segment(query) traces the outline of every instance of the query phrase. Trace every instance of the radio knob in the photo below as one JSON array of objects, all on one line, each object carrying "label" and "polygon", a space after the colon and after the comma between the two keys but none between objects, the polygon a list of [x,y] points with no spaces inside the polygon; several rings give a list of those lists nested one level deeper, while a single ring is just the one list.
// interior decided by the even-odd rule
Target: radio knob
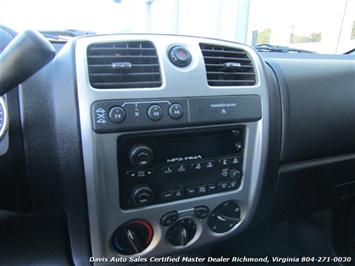
[{"label": "radio knob", "polygon": [[152,150],[147,146],[143,144],[137,144],[130,149],[129,154],[129,159],[132,164],[136,167],[138,168],[142,167],[146,167],[150,165],[154,158],[154,155]]},{"label": "radio knob", "polygon": [[140,185],[136,185],[132,190],[131,196],[134,203],[138,206],[145,206],[151,204],[153,199],[153,192],[149,185],[143,184],[138,184]]}]

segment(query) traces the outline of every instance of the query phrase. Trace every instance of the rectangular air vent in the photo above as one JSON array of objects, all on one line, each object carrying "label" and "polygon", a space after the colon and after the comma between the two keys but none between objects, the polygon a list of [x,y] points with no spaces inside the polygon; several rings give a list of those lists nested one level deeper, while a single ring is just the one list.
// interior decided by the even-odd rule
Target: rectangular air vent
[{"label": "rectangular air vent", "polygon": [[128,42],[102,43],[92,44],[87,48],[87,57],[90,83],[92,87],[100,89],[141,88],[152,88],[161,86],[161,74],[156,50],[152,42],[146,41],[130,41]]},{"label": "rectangular air vent", "polygon": [[233,48],[229,47],[210,44],[200,43],[200,47],[204,58],[207,76],[208,84],[211,86],[248,86],[255,85],[256,81],[254,66],[253,67],[252,61],[247,52],[241,49]]}]

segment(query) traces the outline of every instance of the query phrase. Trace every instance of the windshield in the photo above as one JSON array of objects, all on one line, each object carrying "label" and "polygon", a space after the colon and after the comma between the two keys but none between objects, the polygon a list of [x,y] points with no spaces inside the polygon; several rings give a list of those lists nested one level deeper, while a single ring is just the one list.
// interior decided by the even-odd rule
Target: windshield
[{"label": "windshield", "polygon": [[98,33],[157,33],[191,35],[216,38],[253,45],[264,44],[280,45],[322,53],[335,54],[344,53],[355,48],[355,0],[210,0],[47,0],[0,0],[0,24],[4,25],[17,31],[28,29],[35,29],[40,31],[73,29]]}]

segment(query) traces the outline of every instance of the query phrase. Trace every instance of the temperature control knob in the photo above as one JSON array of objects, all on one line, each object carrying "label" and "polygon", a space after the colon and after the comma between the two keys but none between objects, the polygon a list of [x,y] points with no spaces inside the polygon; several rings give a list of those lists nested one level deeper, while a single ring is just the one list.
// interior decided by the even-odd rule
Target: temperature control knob
[{"label": "temperature control knob", "polygon": [[117,229],[113,236],[113,244],[116,249],[122,254],[126,255],[130,255],[142,252],[149,246],[153,237],[153,230],[150,224],[143,220],[133,220],[124,224]]},{"label": "temperature control knob", "polygon": [[186,218],[178,221],[171,226],[167,232],[167,238],[170,243],[175,246],[186,246],[192,239],[195,235],[196,231],[196,225],[194,221],[190,219]]},{"label": "temperature control knob", "polygon": [[154,158],[154,155],[152,150],[147,146],[143,144],[137,144],[130,149],[129,154],[129,159],[132,164],[137,168],[146,167],[150,165]]}]

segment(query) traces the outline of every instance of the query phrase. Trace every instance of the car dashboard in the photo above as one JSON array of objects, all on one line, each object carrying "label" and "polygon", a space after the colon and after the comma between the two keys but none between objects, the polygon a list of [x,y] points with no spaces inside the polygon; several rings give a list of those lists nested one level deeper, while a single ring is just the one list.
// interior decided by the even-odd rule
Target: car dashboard
[{"label": "car dashboard", "polygon": [[[6,96],[8,111],[10,115],[7,153],[0,157],[4,183],[13,186],[7,179],[16,174],[18,183],[15,190],[24,192],[6,196],[3,202],[4,217],[15,217],[21,224],[27,218],[34,224],[42,224],[57,239],[49,243],[35,225],[32,238],[47,256],[36,256],[37,250],[28,259],[29,263],[67,263],[76,265],[145,262],[159,262],[194,250],[220,244],[225,240],[236,237],[267,217],[274,216],[286,219],[300,213],[309,214],[353,203],[355,180],[355,62],[353,56],[330,56],[311,54],[262,54],[247,45],[220,40],[188,36],[164,35],[122,34],[76,37],[61,47],[53,61]],[[22,245],[26,239],[27,229],[18,232],[15,225],[8,223],[10,229],[1,244],[11,238],[21,239],[6,249],[9,262],[15,246],[19,245],[21,250],[27,250]],[[7,163],[15,158],[20,161],[17,168]]]}]

